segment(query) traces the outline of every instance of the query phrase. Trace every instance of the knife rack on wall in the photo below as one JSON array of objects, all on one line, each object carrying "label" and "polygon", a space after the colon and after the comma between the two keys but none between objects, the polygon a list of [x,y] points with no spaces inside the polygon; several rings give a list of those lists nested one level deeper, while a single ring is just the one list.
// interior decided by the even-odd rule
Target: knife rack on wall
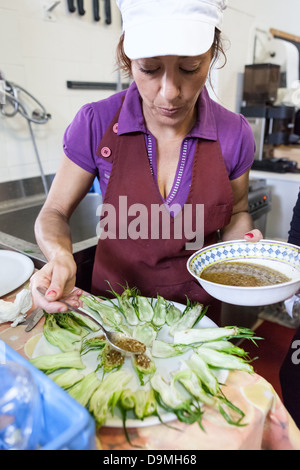
[{"label": "knife rack on wall", "polygon": [[[71,89],[86,90],[116,90],[116,83],[110,82],[97,82],[77,81],[67,81],[67,88]],[[122,89],[127,89],[129,86],[128,82],[124,84],[122,84]]]},{"label": "knife rack on wall", "polygon": [[[71,13],[75,13],[77,9],[79,16],[84,16],[86,12],[84,5],[84,0],[77,0],[77,8],[76,8],[74,0],[67,0],[68,7],[68,11]],[[104,4],[105,24],[107,24],[108,25],[112,23],[111,6],[110,0],[104,0]],[[100,8],[99,1],[101,0],[92,0],[93,8],[93,17],[94,21],[98,22],[101,20],[100,13]]]}]

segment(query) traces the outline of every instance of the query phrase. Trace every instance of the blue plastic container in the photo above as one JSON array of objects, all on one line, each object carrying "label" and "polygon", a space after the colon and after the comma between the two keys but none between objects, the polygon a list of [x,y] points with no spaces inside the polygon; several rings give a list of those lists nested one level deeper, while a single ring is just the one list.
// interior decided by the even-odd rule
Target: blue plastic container
[{"label": "blue plastic container", "polygon": [[28,369],[22,365],[12,361],[5,363],[0,363],[0,450],[35,450],[39,444],[40,428],[41,421],[40,417],[42,408],[40,392],[34,378]]},{"label": "blue plastic container", "polygon": [[39,446],[39,450],[95,450],[95,424],[93,419],[87,410],[43,373],[35,367],[26,359],[1,340],[0,341],[0,362],[3,363],[13,362],[22,365],[29,370],[39,390],[41,399],[40,427]]}]

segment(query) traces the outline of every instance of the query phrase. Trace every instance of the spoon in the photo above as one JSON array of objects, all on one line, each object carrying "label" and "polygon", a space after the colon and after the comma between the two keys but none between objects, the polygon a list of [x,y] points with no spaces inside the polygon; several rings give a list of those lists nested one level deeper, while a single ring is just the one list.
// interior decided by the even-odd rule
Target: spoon
[{"label": "spoon", "polygon": [[[84,316],[91,318],[94,322],[98,324],[102,330],[107,340],[112,347],[124,353],[137,354],[141,354],[145,352],[146,348],[145,344],[120,332],[109,331],[104,328],[102,324],[100,315],[96,312],[91,313],[80,308],[73,307],[70,303],[69,305],[64,299],[57,300],[62,303],[68,307],[69,311],[74,311]],[[40,295],[45,296],[46,289],[39,287],[36,289]]]}]

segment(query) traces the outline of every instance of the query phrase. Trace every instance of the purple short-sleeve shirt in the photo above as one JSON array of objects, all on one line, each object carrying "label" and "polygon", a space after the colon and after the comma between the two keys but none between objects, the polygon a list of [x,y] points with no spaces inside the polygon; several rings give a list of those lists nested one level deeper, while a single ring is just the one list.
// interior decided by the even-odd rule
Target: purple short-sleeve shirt
[{"label": "purple short-sleeve shirt", "polygon": [[[157,181],[156,154],[156,142],[154,136],[147,130],[143,116],[140,95],[134,82],[127,90],[115,94],[106,99],[84,105],[78,112],[64,134],[63,144],[64,152],[71,160],[82,168],[98,177],[103,199],[109,178],[112,164],[96,155],[97,148],[109,124],[121,105],[121,100],[125,96],[118,123],[118,134],[137,132],[144,132],[149,160],[156,183]],[[233,113],[212,100],[204,87],[198,100],[198,118],[193,128],[182,142],[181,151],[173,186],[167,198],[164,202],[169,204],[179,203],[182,207],[187,198],[191,181],[192,171],[192,165],[197,139],[219,140],[224,160],[230,181],[236,179],[249,169],[252,165],[255,151],[255,142],[251,128],[247,120],[240,114]]]}]

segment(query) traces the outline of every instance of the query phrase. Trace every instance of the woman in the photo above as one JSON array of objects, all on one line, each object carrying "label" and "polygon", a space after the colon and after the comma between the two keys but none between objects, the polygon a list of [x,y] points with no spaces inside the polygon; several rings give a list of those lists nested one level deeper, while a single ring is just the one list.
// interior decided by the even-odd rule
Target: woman
[{"label": "woman", "polygon": [[297,200],[295,205],[293,209],[293,214],[291,222],[288,240],[289,243],[300,246],[300,191],[299,191]]},{"label": "woman", "polygon": [[[74,209],[90,188],[94,178],[98,176],[103,197],[102,232],[96,252],[91,290],[95,295],[107,294],[107,280],[116,291],[127,283],[140,289],[145,296],[161,295],[171,300],[185,302],[187,297],[211,305],[210,314],[219,308],[218,303],[209,297],[187,271],[186,262],[191,253],[202,246],[217,242],[219,232],[224,240],[244,238],[255,241],[261,237],[261,233],[253,228],[251,218],[248,213],[248,176],[254,153],[254,139],[247,121],[241,116],[230,112],[211,100],[205,87],[211,64],[216,60],[221,49],[220,32],[225,1],[219,0],[188,0],[182,3],[171,0],[142,2],[135,0],[117,0],[122,14],[124,32],[118,47],[119,64],[134,78],[130,88],[105,100],[83,106],[65,133],[64,142],[65,156],[58,171],[45,204],[36,222],[36,238],[48,261],[47,265],[32,277],[31,286],[36,302],[50,313],[66,308],[56,300],[71,293],[75,283],[76,267],[73,257],[68,220]],[[34,292],[38,284],[48,288],[47,300],[39,298]],[[69,300],[76,305],[80,291],[74,289]]]},{"label": "woman", "polygon": [[[279,375],[282,392],[283,400],[285,406],[291,415],[298,427],[300,428],[300,407],[299,403],[300,381],[300,328],[298,328],[295,333],[281,367]],[[297,200],[293,210],[293,216],[291,222],[288,240],[289,243],[300,246],[300,191]],[[298,301],[298,304],[294,306],[295,309],[300,306]],[[297,295],[300,296],[300,291]]]}]

